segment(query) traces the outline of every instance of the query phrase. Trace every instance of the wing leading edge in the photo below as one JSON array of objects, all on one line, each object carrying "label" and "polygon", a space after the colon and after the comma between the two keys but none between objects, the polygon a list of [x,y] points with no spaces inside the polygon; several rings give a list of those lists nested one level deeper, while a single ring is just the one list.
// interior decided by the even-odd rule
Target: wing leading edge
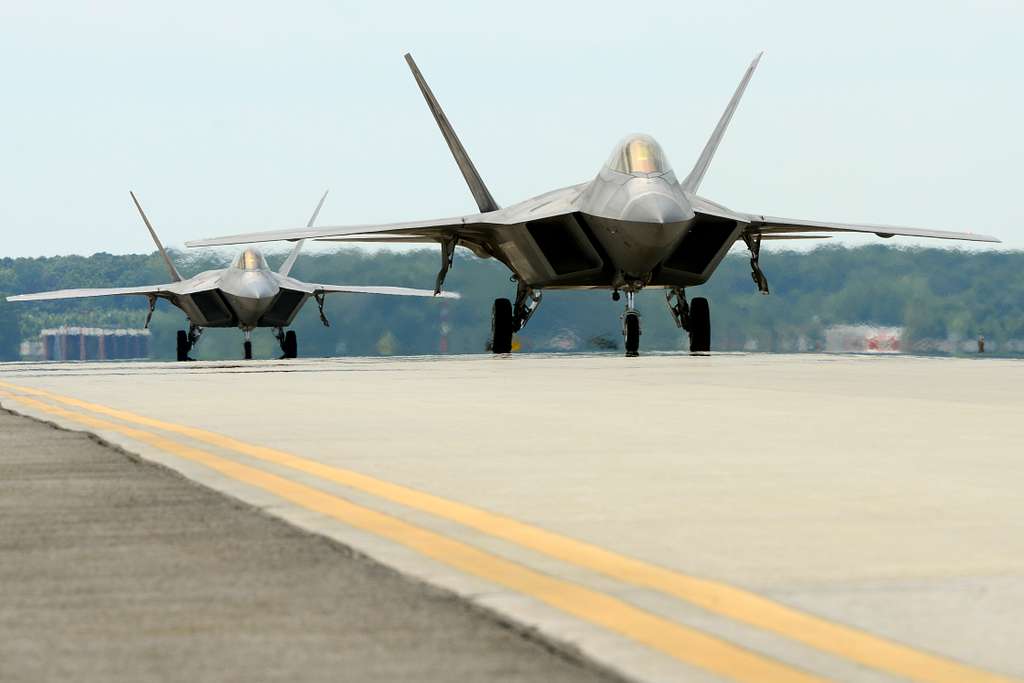
[{"label": "wing leading edge", "polygon": [[320,240],[358,235],[378,235],[398,237],[403,235],[422,236],[432,233],[440,234],[446,231],[457,230],[470,226],[481,226],[487,224],[479,213],[465,216],[430,220],[405,222],[386,224],[375,224],[275,230],[252,233],[244,233],[214,238],[208,238],[186,242],[187,247],[203,247],[277,241],[293,241],[307,239]]},{"label": "wing leading edge", "polygon": [[309,286],[320,292],[331,293],[364,294],[437,298],[456,299],[461,298],[460,294],[453,292],[445,292],[435,295],[434,290],[429,290],[390,286],[366,286],[310,284]]},{"label": "wing leading edge", "polygon": [[879,237],[888,238],[895,236],[902,236],[979,242],[998,243],[1002,241],[994,236],[974,233],[922,229],[885,225],[857,224],[791,219],[757,215],[748,215],[749,231],[767,237],[797,236],[803,233],[854,233],[873,234]]},{"label": "wing leading edge", "polygon": [[155,286],[127,287],[117,288],[69,289],[10,296],[6,298],[8,302],[53,300],[126,295],[141,295],[163,297],[169,297],[179,293],[165,285]]}]

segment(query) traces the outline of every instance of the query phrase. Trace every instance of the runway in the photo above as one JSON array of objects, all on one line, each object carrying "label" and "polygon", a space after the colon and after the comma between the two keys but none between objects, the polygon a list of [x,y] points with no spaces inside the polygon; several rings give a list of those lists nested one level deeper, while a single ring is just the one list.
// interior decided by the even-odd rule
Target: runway
[{"label": "runway", "polygon": [[85,433],[67,431],[0,410],[0,510],[0,680],[7,683],[71,680],[82,683],[300,680],[305,681],[403,681],[447,683],[453,680],[499,680],[520,683],[607,683],[616,680],[582,661],[566,656],[441,592],[405,578],[326,539],[305,532],[166,469],[100,443]]},{"label": "runway", "polygon": [[0,366],[0,402],[6,408],[89,432],[301,527],[340,541],[395,569],[462,596],[632,679],[648,681],[1004,681],[1024,679],[1024,447],[1024,364],[1012,360],[847,356],[721,354],[703,358],[679,355],[465,357],[172,364],[10,364]]}]

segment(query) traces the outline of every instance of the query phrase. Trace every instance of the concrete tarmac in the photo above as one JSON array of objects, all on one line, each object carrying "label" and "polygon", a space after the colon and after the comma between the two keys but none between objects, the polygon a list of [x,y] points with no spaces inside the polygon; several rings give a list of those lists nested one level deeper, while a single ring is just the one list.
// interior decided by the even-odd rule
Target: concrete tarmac
[{"label": "concrete tarmac", "polygon": [[6,683],[50,681],[448,681],[459,680],[594,682],[616,680],[528,638],[449,595],[409,580],[320,536],[311,535],[151,463],[147,463],[90,438],[0,410],[0,679]]},{"label": "concrete tarmac", "polygon": [[1003,681],[1024,679],[1024,422],[1024,363],[1010,360],[848,356],[722,354],[709,356],[539,356],[308,360],[282,362],[162,364],[14,364],[0,367],[0,399],[4,406],[89,431],[302,527],[340,541],[402,572],[442,586],[636,679],[670,681]]}]

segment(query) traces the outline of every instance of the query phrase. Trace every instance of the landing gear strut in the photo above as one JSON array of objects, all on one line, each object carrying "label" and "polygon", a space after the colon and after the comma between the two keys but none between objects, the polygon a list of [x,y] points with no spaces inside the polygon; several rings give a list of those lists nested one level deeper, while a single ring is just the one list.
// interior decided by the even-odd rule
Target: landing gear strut
[{"label": "landing gear strut", "polygon": [[441,243],[441,249],[442,265],[436,277],[434,295],[440,294],[447,274],[453,263],[454,254],[457,243],[457,239],[453,238],[446,238]]},{"label": "landing gear strut", "polygon": [[290,330],[286,332],[281,328],[274,328],[274,333],[282,349],[282,359],[292,359],[297,358],[297,336],[294,330]]},{"label": "landing gear strut", "polygon": [[692,302],[688,304],[685,295],[685,289],[677,287],[666,290],[666,300],[677,327],[685,330],[689,333],[690,349],[691,353],[705,353],[710,351],[710,311],[707,299],[702,297],[694,298]]},{"label": "landing gear strut", "polygon": [[540,304],[544,292],[535,290],[519,281],[517,281],[517,292],[515,304],[513,310],[513,324],[514,332],[520,331],[527,323]]},{"label": "landing gear strut", "polygon": [[622,331],[624,339],[625,353],[625,357],[637,357],[639,354],[639,344],[641,332],[640,327],[640,314],[635,308],[635,302],[636,290],[630,289],[625,290],[626,298],[626,309],[622,316]]},{"label": "landing gear strut", "polygon": [[150,324],[153,313],[154,313],[157,299],[157,297],[153,295],[148,295],[148,310],[144,326],[144,329],[148,329]]},{"label": "landing gear strut", "polygon": [[769,288],[767,279],[759,265],[759,256],[761,241],[761,233],[744,233],[742,237],[750,252],[751,256],[750,260],[751,276],[760,293],[764,295],[769,295]]},{"label": "landing gear strut", "polygon": [[245,340],[243,345],[244,355],[244,360],[252,360],[252,347],[251,336],[252,332],[248,329],[244,331]]},{"label": "landing gear strut", "polygon": [[319,316],[322,324],[326,327],[330,327],[330,323],[326,316],[324,311],[325,299],[325,292],[322,290],[318,290],[314,293],[314,297],[317,303],[319,311]]},{"label": "landing gear strut", "polygon": [[176,353],[177,361],[190,361],[194,359],[189,356],[190,352],[198,342],[202,332],[202,328],[196,325],[190,323],[189,331],[179,330],[177,333],[177,346]]},{"label": "landing gear strut", "polygon": [[517,292],[514,306],[509,299],[501,298],[495,300],[492,309],[492,328],[490,348],[494,354],[503,354],[511,352],[513,334],[521,330],[527,323],[537,309],[542,299],[542,291],[535,290],[514,278],[517,282]]}]

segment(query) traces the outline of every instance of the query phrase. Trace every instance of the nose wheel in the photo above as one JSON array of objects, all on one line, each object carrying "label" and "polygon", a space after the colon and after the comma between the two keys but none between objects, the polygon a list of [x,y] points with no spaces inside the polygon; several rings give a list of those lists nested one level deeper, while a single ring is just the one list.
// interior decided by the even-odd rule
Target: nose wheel
[{"label": "nose wheel", "polygon": [[[622,316],[622,331],[624,340],[625,352],[625,357],[635,357],[639,356],[639,348],[641,332],[640,325],[640,315],[635,306],[635,302],[636,290],[626,290],[626,309]],[[613,299],[618,292],[613,292]]]},{"label": "nose wheel", "polygon": [[625,313],[623,319],[623,329],[625,352],[626,357],[639,357],[640,325],[640,317],[638,313],[634,311]]},{"label": "nose wheel", "polygon": [[243,346],[243,356],[245,360],[252,360],[252,353],[251,330],[244,330],[245,340]]}]

